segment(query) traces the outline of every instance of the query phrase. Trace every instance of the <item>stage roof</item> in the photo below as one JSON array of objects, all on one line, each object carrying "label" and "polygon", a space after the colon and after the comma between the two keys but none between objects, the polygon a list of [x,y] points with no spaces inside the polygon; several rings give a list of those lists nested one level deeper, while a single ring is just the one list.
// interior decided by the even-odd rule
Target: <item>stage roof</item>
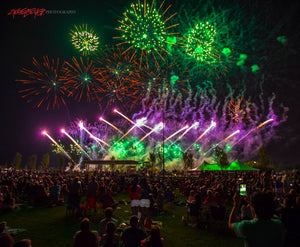
[{"label": "stage roof", "polygon": [[85,160],[84,162],[85,164],[96,165],[139,165],[140,163],[140,162],[132,160]]}]

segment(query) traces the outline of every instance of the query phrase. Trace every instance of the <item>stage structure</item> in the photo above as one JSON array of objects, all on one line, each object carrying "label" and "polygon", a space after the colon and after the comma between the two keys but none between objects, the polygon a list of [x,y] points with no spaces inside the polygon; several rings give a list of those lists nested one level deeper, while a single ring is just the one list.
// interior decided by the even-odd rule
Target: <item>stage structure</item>
[{"label": "stage structure", "polygon": [[116,165],[122,165],[126,166],[127,171],[129,172],[133,170],[135,171],[137,165],[141,164],[140,162],[132,160],[85,160],[84,162],[84,166],[87,171],[88,171],[91,169],[95,170],[97,166],[101,168],[101,170],[104,165],[111,165],[109,166]]}]

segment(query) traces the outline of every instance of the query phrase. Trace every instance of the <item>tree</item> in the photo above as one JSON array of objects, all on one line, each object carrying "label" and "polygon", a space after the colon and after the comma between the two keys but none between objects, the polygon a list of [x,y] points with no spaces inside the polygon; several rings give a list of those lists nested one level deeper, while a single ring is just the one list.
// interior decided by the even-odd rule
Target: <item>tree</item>
[{"label": "tree", "polygon": [[32,170],[36,170],[37,156],[38,155],[33,154],[35,155],[32,155],[28,157],[28,161],[29,169]]},{"label": "tree", "polygon": [[185,170],[193,168],[194,164],[194,162],[192,153],[188,152],[184,152],[182,155],[182,157],[184,165],[184,170]]},{"label": "tree", "polygon": [[41,163],[41,169],[45,171],[45,169],[46,171],[50,162],[50,156],[47,152],[45,155],[44,153]]},{"label": "tree", "polygon": [[272,167],[271,163],[271,159],[270,159],[268,154],[265,148],[263,147],[261,147],[258,152],[259,158],[259,162],[258,160],[260,168],[270,168]]},{"label": "tree", "polygon": [[19,168],[20,170],[20,166],[22,161],[22,156],[21,154],[17,152],[14,157],[13,159],[12,166],[13,167],[18,170]]},{"label": "tree", "polygon": [[73,170],[76,165],[77,165],[76,162],[78,161],[79,157],[76,153],[72,152],[74,153],[71,153],[71,161],[69,161],[70,166],[70,170]]},{"label": "tree", "polygon": [[227,155],[222,148],[221,148],[217,146],[215,149],[215,155],[217,163],[220,165],[221,169],[226,168],[229,164],[228,160]]},{"label": "tree", "polygon": [[65,169],[65,157],[63,155],[59,154],[58,157],[58,168],[61,172],[62,171]]}]

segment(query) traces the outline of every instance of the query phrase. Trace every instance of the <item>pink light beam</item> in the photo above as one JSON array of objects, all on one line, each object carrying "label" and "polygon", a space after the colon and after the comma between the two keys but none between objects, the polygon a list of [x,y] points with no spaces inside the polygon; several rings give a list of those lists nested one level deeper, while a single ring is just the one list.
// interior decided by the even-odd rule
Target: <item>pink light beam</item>
[{"label": "pink light beam", "polygon": [[71,137],[65,130],[66,129],[61,129],[61,132],[64,134],[77,146],[88,159],[91,160],[90,156],[86,153],[84,149]]},{"label": "pink light beam", "polygon": [[59,148],[61,152],[65,154],[66,157],[72,161],[73,161],[69,155],[56,141],[48,134],[46,130],[43,130],[42,133],[42,135],[46,136]]}]

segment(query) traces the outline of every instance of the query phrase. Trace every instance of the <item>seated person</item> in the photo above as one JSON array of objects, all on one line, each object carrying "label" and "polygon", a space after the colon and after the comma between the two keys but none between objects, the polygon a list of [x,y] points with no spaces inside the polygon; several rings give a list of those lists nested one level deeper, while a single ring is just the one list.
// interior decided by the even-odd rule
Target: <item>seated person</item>
[{"label": "seated person", "polygon": [[19,241],[12,246],[15,247],[29,247],[33,246],[31,244],[31,240],[29,239],[23,239]]},{"label": "seated person", "polygon": [[90,226],[90,222],[88,218],[85,218],[81,221],[80,226],[80,231],[77,232],[74,237],[74,247],[98,247],[98,237],[95,233],[91,232]]},{"label": "seated person", "polygon": [[151,231],[149,236],[141,242],[141,246],[148,247],[163,247],[163,243],[164,239],[160,237],[160,230],[158,226],[152,226]]},{"label": "seated person", "polygon": [[114,222],[110,221],[111,222],[107,222],[105,232],[102,236],[100,243],[100,246],[107,247],[119,247],[119,238],[116,234],[116,225]]},{"label": "seated person", "polygon": [[14,244],[14,240],[12,236],[10,235],[12,234],[6,233],[1,233],[0,236],[0,246],[3,247],[13,247]]},{"label": "seated person", "polygon": [[105,232],[106,226],[107,223],[111,221],[115,223],[116,224],[119,222],[116,219],[112,218],[113,214],[113,209],[110,207],[109,207],[105,209],[104,214],[105,214],[105,218],[100,221],[99,236],[102,237],[102,236]]},{"label": "seated person", "polygon": [[140,247],[141,245],[141,241],[146,238],[146,234],[145,231],[139,228],[138,227],[139,220],[137,216],[136,215],[132,215],[130,219],[130,227],[126,228],[123,232],[121,239],[124,247]]}]

